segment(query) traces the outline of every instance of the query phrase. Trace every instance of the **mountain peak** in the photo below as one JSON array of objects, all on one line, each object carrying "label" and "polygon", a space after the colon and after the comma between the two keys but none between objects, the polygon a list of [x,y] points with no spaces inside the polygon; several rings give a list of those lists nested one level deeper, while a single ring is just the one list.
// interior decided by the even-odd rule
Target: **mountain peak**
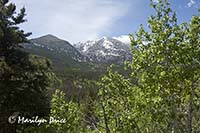
[{"label": "mountain peak", "polygon": [[51,41],[55,40],[61,40],[59,38],[51,34],[46,34],[48,35],[45,35],[38,38],[42,39],[53,40]]},{"label": "mountain peak", "polygon": [[45,37],[52,37],[57,38],[57,37],[51,34],[47,34],[47,35],[42,36]]},{"label": "mountain peak", "polygon": [[31,39],[30,41],[35,44],[43,44],[41,45],[50,47],[51,44],[51,47],[69,47],[67,46],[72,47],[72,45],[67,41],[61,39],[53,35],[49,34],[42,36],[38,38]]},{"label": "mountain peak", "polygon": [[131,58],[131,56],[129,46],[120,41],[113,38],[103,36],[99,39],[92,41],[88,41],[84,43],[79,43],[74,45],[80,52],[81,53],[89,58],[90,61],[94,62],[98,62],[111,63],[113,62],[121,64],[122,63],[126,60],[130,60]]},{"label": "mountain peak", "polygon": [[[49,57],[56,57],[54,60],[56,63],[57,61],[55,60],[57,57],[60,60],[64,60],[60,58],[67,58],[71,60],[80,62],[85,61],[88,59],[84,56],[75,48],[67,41],[60,39],[53,35],[49,34],[47,35],[45,35],[38,38],[32,39],[30,41],[29,46],[26,47],[35,50],[36,48],[36,52],[39,51],[44,51],[44,54],[47,54],[51,56]],[[58,57],[55,56],[58,55]],[[55,54],[57,55],[54,55]]]}]

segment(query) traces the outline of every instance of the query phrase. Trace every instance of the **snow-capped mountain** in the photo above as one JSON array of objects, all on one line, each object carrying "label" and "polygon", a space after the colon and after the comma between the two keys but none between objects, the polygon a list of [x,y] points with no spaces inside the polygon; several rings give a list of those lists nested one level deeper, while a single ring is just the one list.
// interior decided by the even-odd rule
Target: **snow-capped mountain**
[{"label": "snow-capped mountain", "polygon": [[103,37],[97,40],[92,41],[88,41],[84,43],[78,42],[80,43],[74,44],[74,47],[78,49],[82,54],[88,57],[90,61],[100,63],[118,63],[122,64],[124,61],[132,59],[131,58],[130,49],[128,44],[123,43],[120,41],[116,39],[107,37]]},{"label": "snow-capped mountain", "polygon": [[128,44],[122,43],[122,42],[118,40],[113,38],[103,37],[97,40],[92,41],[88,41],[84,43],[79,43],[72,45],[67,41],[58,38],[52,35],[47,35],[38,38],[32,39],[31,38],[30,42],[23,45],[24,46],[26,51],[37,55],[43,56],[47,58],[51,59],[57,70],[63,70],[66,68],[76,68],[78,69],[83,67],[86,68],[90,67],[91,64],[108,64],[108,65],[113,63],[116,64],[123,64],[125,60],[130,60],[131,58],[130,49]]}]

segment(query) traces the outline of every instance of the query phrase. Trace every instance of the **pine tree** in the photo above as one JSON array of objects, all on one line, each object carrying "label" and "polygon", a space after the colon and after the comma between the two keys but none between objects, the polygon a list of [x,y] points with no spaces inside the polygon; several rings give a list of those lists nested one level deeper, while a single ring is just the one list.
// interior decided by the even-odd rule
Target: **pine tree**
[{"label": "pine tree", "polygon": [[25,52],[20,48],[21,44],[28,41],[27,37],[31,34],[30,33],[26,33],[17,26],[27,20],[24,19],[25,13],[25,8],[22,8],[18,14],[16,12],[16,6],[7,0],[0,0],[0,119],[0,132],[16,132],[16,127],[22,128],[27,125],[22,125],[12,124],[8,122],[9,116],[16,112],[21,115],[26,117],[39,116],[46,116],[49,112],[49,103],[48,99],[47,92],[52,83],[55,78],[55,75],[52,71],[51,66],[51,62],[45,58],[29,54]]},{"label": "pine tree", "polygon": [[16,12],[16,7],[13,3],[9,3],[9,1],[7,0],[1,0],[0,3],[0,57],[5,55],[8,51],[9,50],[15,48],[20,47],[20,43],[23,43],[27,41],[27,37],[32,33],[24,33],[24,31],[19,28],[18,25],[26,21],[24,18],[26,14],[25,13],[25,8],[22,8],[18,14]]}]

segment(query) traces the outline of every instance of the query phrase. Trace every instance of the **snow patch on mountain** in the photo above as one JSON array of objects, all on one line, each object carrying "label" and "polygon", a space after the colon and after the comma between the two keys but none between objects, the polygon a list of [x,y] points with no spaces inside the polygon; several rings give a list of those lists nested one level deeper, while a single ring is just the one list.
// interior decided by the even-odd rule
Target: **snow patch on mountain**
[{"label": "snow patch on mountain", "polygon": [[116,63],[122,63],[126,60],[130,60],[131,56],[130,52],[129,45],[126,44],[116,39],[107,37],[103,37],[101,38],[96,40],[90,41],[88,41],[84,43],[78,42],[80,43],[74,44],[74,47],[78,49],[83,55],[87,56],[90,60],[91,61],[96,62],[111,63],[115,62]]},{"label": "snow patch on mountain", "polygon": [[105,40],[103,43],[103,47],[105,47],[107,49],[111,49],[113,47],[113,43],[109,42],[111,41]]}]

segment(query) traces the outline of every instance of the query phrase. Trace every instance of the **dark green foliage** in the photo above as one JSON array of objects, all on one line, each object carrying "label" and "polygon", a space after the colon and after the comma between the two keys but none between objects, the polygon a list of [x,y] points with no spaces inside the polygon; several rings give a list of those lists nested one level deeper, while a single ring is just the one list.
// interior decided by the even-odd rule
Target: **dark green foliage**
[{"label": "dark green foliage", "polygon": [[[8,2],[8,0],[0,0],[0,119],[0,132],[16,132],[17,125],[8,123],[8,117],[14,113],[19,114],[23,116],[30,117],[37,115],[38,116],[46,116],[49,112],[49,101],[47,92],[52,83],[56,79],[54,74],[51,69],[51,62],[45,58],[37,56],[31,55],[19,49],[22,43],[27,42],[27,38],[26,37],[30,35],[30,33],[26,33],[17,26],[25,21],[24,17],[25,15],[25,8],[22,8],[18,14],[16,12],[16,8],[14,4]],[[28,125],[19,125],[18,127],[20,128]]]},{"label": "dark green foliage", "polygon": [[19,44],[27,41],[26,37],[30,35],[30,33],[24,33],[24,31],[20,29],[19,28],[17,25],[22,23],[26,21],[24,18],[25,14],[25,8],[22,8],[18,14],[16,14],[16,6],[12,3],[8,3],[8,0],[1,0],[0,3],[0,56],[2,56],[6,54],[7,52],[7,50],[19,47],[20,46]]},{"label": "dark green foliage", "polygon": [[[7,122],[7,118],[15,112],[17,112],[25,116],[29,117],[35,115],[42,116],[47,115],[49,110],[48,93],[47,91],[49,86],[50,86],[55,78],[55,76],[52,72],[50,66],[51,65],[50,61],[44,58],[32,55],[30,55],[19,50],[12,50],[9,55],[5,59],[0,61],[1,68],[0,69],[0,95],[1,95],[0,99],[1,117],[5,117],[4,122]],[[5,123],[1,123],[1,127],[6,126]]]},{"label": "dark green foliage", "polygon": [[[1,71],[1,77],[0,86],[1,90],[0,91],[2,96],[0,101],[2,102],[1,106],[3,106],[2,110],[6,109],[5,112],[9,108],[11,112],[16,111],[23,111],[28,112],[33,111],[31,107],[29,109],[29,105],[34,107],[41,108],[44,106],[38,107],[37,107],[37,103],[39,103],[43,104],[42,102],[38,101],[36,101],[44,98],[42,97],[46,92],[47,88],[45,88],[51,84],[51,79],[53,75],[53,73],[51,73],[50,62],[44,58],[35,56],[22,52],[18,50],[13,50],[4,61],[0,62],[5,66],[4,71]],[[25,105],[20,105],[20,103],[24,104]],[[24,103],[27,102],[26,104]],[[6,107],[9,106],[11,107]]]}]

